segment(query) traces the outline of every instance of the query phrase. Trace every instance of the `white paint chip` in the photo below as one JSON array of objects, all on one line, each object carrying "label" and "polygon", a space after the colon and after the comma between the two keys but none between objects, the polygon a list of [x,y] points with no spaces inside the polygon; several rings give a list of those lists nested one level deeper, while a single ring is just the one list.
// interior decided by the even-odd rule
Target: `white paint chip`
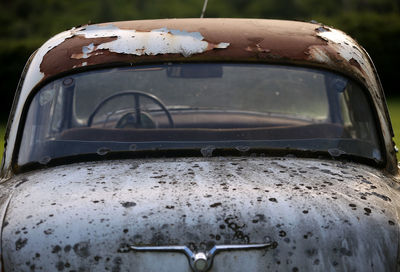
[{"label": "white paint chip", "polygon": [[83,54],[82,58],[87,58],[91,55],[88,54],[92,53],[95,48],[94,43],[89,44],[88,46],[84,46],[82,49]]},{"label": "white paint chip", "polygon": [[217,48],[221,49],[226,48],[231,44],[223,42],[218,44],[213,44],[205,41],[203,36],[198,32],[190,32],[165,28],[155,29],[149,32],[139,32],[135,30],[121,29],[113,25],[99,26],[93,25],[76,32],[75,35],[82,35],[86,38],[93,38],[116,37],[116,40],[94,46],[93,43],[83,47],[82,54],[76,54],[71,57],[78,59],[90,57],[97,50],[108,50],[112,52],[124,54],[130,54],[139,56],[144,55],[171,54],[181,54],[186,57]]},{"label": "white paint chip", "polygon": [[352,39],[344,33],[340,31],[335,29],[329,28],[329,31],[322,32],[317,34],[321,38],[325,39],[335,45],[337,51],[340,55],[342,57],[349,62],[358,63],[361,69],[361,71],[367,75],[367,78],[371,79],[375,77],[374,72],[371,68],[369,60],[365,58],[365,54],[361,50],[358,44]]}]

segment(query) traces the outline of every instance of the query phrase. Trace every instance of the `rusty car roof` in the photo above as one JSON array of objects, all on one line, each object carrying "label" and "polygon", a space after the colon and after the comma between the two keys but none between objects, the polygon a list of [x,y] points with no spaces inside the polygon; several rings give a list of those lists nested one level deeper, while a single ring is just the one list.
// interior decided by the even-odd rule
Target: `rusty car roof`
[{"label": "rusty car roof", "polygon": [[[53,78],[69,73],[111,65],[136,65],[150,63],[183,62],[250,62],[313,66],[339,72],[353,78],[366,87],[376,108],[386,147],[388,167],[395,171],[396,162],[392,138],[393,134],[382,88],[374,66],[365,50],[353,39],[341,31],[315,23],[276,20],[254,19],[167,19],[114,22],[81,26],[61,33],[50,39],[37,50],[26,70],[26,75],[19,94],[19,100],[12,115],[17,121],[23,114],[27,100],[35,88],[44,84]],[[8,142],[12,146],[16,143],[17,124],[12,125]],[[7,150],[5,165],[10,163],[12,151]]]},{"label": "rusty car roof", "polygon": [[40,63],[41,80],[68,71],[85,66],[101,65],[113,63],[126,63],[133,64],[169,61],[248,61],[318,65],[331,70],[340,71],[358,79],[368,86],[374,83],[369,81],[374,78],[374,72],[371,68],[369,60],[360,46],[348,36],[337,30],[317,24],[301,22],[273,20],[245,19],[165,19],[161,20],[151,20],[116,22],[83,26],[71,29],[54,37],[44,44],[38,52]]}]

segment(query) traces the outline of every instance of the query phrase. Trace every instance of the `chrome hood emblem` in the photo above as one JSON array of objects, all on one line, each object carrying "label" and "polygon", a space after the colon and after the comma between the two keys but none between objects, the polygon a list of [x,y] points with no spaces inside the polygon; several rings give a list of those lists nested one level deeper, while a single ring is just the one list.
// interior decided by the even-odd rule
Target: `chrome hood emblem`
[{"label": "chrome hood emblem", "polygon": [[188,258],[189,263],[193,271],[198,272],[203,272],[207,271],[211,268],[213,261],[215,255],[222,251],[244,250],[271,249],[275,248],[278,244],[275,242],[269,242],[271,243],[257,244],[235,245],[217,245],[212,248],[208,251],[198,251],[194,252],[186,246],[135,246],[129,245],[124,247],[119,250],[120,253],[126,253],[130,251],[141,252],[177,252],[185,254]]}]

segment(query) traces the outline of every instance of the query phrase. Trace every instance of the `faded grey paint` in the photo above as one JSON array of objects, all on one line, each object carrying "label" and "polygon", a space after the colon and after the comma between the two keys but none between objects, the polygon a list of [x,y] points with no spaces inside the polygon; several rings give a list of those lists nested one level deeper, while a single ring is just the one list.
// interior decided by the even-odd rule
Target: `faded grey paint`
[{"label": "faded grey paint", "polygon": [[214,245],[253,244],[276,241],[278,247],[264,251],[246,251],[224,252],[216,255],[211,271],[258,271],[262,269],[292,271],[327,271],[331,270],[348,271],[394,271],[397,263],[398,233],[398,182],[376,169],[352,163],[307,159],[285,158],[186,158],[112,161],[72,164],[19,175],[1,185],[1,192],[14,191],[3,225],[3,257],[6,271],[66,271],[82,269],[86,271],[127,271],[133,267],[138,271],[191,271],[185,254],[174,253],[150,253],[120,252],[126,245],[174,245],[187,246],[194,251],[202,248],[209,249]]}]

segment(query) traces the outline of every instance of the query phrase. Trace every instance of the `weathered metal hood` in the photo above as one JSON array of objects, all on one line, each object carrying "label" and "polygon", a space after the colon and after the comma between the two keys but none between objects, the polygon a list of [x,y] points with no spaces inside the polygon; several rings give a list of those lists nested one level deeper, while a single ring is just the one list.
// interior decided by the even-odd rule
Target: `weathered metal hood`
[{"label": "weathered metal hood", "polygon": [[398,197],[394,181],[372,168],[350,163],[290,158],[279,159],[263,158],[188,158],[190,159],[131,160],[73,164],[20,175],[2,185],[2,192],[6,192],[7,188],[16,187],[4,220],[2,243],[4,265],[7,271],[25,271],[29,269],[43,271],[127,271],[133,267],[135,271],[191,271],[186,255],[175,252],[138,252],[126,250],[130,246],[186,246],[192,251],[209,250],[215,245],[232,245],[276,243],[266,250],[239,250],[222,252],[215,256],[211,271],[261,271],[267,269],[289,271],[327,271],[333,269],[344,271],[394,271],[397,261],[398,235],[398,218],[394,203]]}]

